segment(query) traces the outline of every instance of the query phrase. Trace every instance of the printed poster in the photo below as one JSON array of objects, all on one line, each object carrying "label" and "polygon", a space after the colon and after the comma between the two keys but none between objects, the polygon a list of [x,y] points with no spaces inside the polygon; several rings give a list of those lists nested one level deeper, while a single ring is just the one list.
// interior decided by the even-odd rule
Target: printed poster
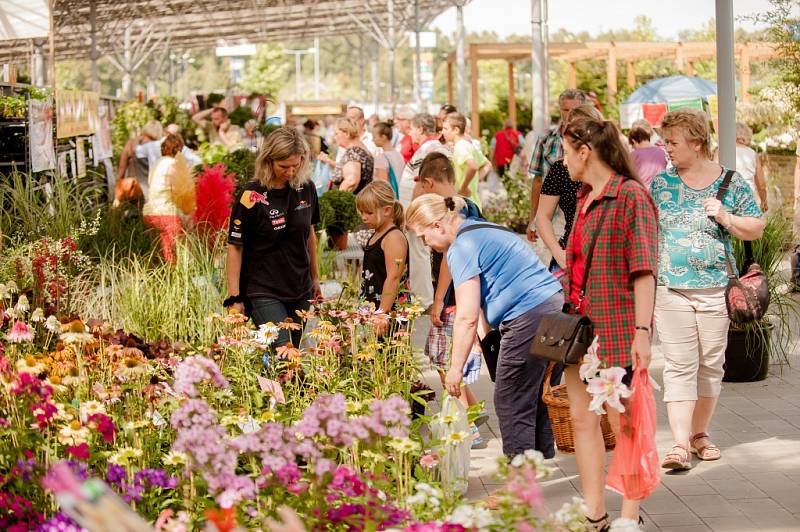
[{"label": "printed poster", "polygon": [[84,138],[76,138],[76,148],[75,152],[76,156],[77,177],[86,177],[86,157],[84,145]]},{"label": "printed poster", "polygon": [[29,99],[29,144],[31,164],[31,172],[38,172],[56,169],[57,160],[54,149],[53,135],[52,131],[53,125],[53,106],[51,102]]},{"label": "printed poster", "polygon": [[703,110],[703,104],[702,99],[698,97],[699,98],[691,98],[685,99],[675,100],[668,102],[668,111],[670,112],[679,109],[687,108],[692,109]]},{"label": "printed poster", "polygon": [[648,104],[642,104],[642,110],[644,119],[648,121],[652,126],[657,128],[661,126],[661,120],[667,111],[667,104],[663,103],[652,103]]},{"label": "printed poster", "polygon": [[99,94],[95,92],[79,91],[56,90],[56,99],[57,138],[64,138],[94,134],[98,128],[98,118]]},{"label": "printed poster", "polygon": [[109,107],[107,103],[101,102],[98,108],[98,127],[97,131],[92,137],[93,165],[98,166],[102,160],[108,159],[112,158],[113,150],[109,124],[110,120],[109,113]]}]

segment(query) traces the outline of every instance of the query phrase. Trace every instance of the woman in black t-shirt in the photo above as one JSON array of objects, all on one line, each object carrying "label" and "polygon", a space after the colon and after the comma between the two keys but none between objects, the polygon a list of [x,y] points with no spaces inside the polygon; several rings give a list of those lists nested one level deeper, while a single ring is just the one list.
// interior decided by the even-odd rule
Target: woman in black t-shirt
[{"label": "woman in black t-shirt", "polygon": [[[552,254],[554,262],[563,270],[566,266],[566,256],[565,252],[566,244],[574,220],[577,203],[577,193],[583,184],[571,179],[563,160],[558,160],[550,167],[542,185],[538,209],[536,226],[539,235]],[[552,218],[557,206],[564,213],[565,223],[564,233],[557,241],[552,222]],[[551,261],[551,271],[556,266]]]},{"label": "woman in black t-shirt", "polygon": [[[320,296],[319,274],[316,254],[317,246],[312,226],[319,222],[319,211],[315,186],[310,178],[309,149],[304,137],[293,128],[283,127],[272,132],[264,141],[256,159],[254,179],[247,183],[241,196],[233,207],[229,227],[227,261],[227,284],[229,296],[224,305],[243,313],[247,302],[248,313],[256,325],[272,322],[277,324],[289,318],[298,322],[296,310],[307,310],[310,305],[309,300]],[[281,328],[275,347],[289,343],[289,333]],[[300,343],[302,330],[291,332],[291,343],[296,346]]]}]

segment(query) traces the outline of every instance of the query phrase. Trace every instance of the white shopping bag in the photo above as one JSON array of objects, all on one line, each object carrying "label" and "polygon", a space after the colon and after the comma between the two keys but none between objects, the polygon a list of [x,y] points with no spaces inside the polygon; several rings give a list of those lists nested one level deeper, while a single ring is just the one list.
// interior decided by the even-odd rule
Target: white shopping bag
[{"label": "white shopping bag", "polygon": [[433,436],[438,442],[437,453],[439,457],[438,466],[439,479],[444,490],[452,490],[457,492],[466,493],[468,486],[469,467],[471,443],[471,437],[466,411],[457,398],[447,395],[443,402],[441,411],[435,416],[432,425]]}]

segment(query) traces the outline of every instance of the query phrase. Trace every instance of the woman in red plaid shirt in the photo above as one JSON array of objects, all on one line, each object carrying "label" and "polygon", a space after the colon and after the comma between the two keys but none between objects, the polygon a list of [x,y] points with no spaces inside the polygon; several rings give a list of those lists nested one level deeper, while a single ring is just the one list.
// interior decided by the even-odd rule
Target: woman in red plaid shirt
[{"label": "woman in red plaid shirt", "polygon": [[[571,178],[582,182],[576,218],[567,246],[568,299],[579,312],[591,317],[599,343],[598,356],[606,367],[620,366],[628,370],[627,385],[634,367],[648,368],[651,358],[651,325],[654,308],[655,278],[657,267],[657,216],[655,206],[647,190],[637,177],[634,165],[620,139],[619,130],[614,123],[581,113],[573,113],[564,132],[565,161]],[[607,530],[610,526],[604,498],[605,472],[605,449],[598,415],[589,410],[590,397],[575,365],[565,370],[574,434],[576,455],[590,526],[597,530]],[[621,517],[635,524],[640,521],[638,500],[623,499]],[[595,232],[597,236],[585,292],[581,295],[588,250]],[[612,427],[618,432],[620,414],[612,408],[606,407]]]}]

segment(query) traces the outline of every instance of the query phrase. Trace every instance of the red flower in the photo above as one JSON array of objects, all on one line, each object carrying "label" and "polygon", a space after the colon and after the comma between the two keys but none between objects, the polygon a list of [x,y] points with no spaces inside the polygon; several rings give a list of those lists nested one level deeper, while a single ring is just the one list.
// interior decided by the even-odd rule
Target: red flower
[{"label": "red flower", "polygon": [[90,455],[89,450],[88,443],[84,442],[76,446],[67,446],[66,451],[71,455],[77,459],[82,460],[88,460]]},{"label": "red flower", "polygon": [[101,413],[95,413],[90,416],[88,420],[90,425],[96,428],[101,435],[104,441],[109,443],[114,441],[116,428],[111,418],[105,414]]}]

